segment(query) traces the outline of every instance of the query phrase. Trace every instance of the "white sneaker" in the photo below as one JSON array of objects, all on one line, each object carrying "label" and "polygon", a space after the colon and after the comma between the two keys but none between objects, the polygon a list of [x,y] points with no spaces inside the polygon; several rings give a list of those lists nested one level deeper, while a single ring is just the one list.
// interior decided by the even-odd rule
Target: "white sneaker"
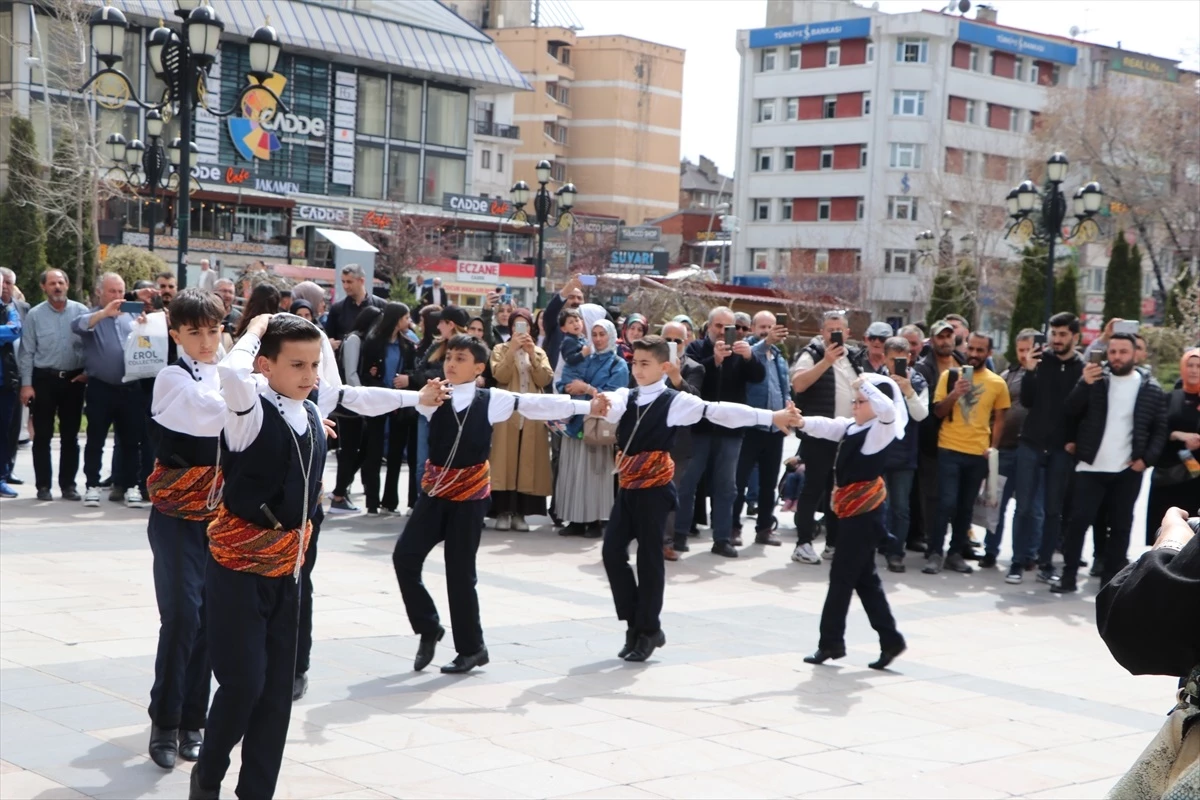
[{"label": "white sneaker", "polygon": [[125,493],[125,507],[137,509],[145,508],[149,505],[143,496],[141,490],[137,487],[129,488]]},{"label": "white sneaker", "polygon": [[821,557],[826,560],[833,560],[835,552],[835,548],[827,546],[823,550]]},{"label": "white sneaker", "polygon": [[101,493],[101,489],[98,487],[87,487],[84,495],[83,504],[86,507],[97,507],[100,505]]},{"label": "white sneaker", "polygon": [[530,530],[528,523],[522,515],[514,515],[512,518],[512,528],[514,531],[527,532]]},{"label": "white sneaker", "polygon": [[791,557],[794,562],[816,565],[821,564],[821,559],[816,553],[811,543],[804,543],[796,546]]},{"label": "white sneaker", "polygon": [[508,530],[512,527],[511,516],[507,514],[502,514],[497,517],[493,526],[494,530],[504,531]]}]

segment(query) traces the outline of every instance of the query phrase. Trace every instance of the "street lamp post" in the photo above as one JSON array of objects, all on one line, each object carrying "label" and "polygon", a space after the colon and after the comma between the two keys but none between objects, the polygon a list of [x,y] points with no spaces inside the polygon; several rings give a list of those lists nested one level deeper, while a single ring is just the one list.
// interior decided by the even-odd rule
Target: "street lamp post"
[{"label": "street lamp post", "polygon": [[1076,221],[1068,233],[1062,230],[1067,210],[1066,198],[1060,187],[1066,176],[1069,162],[1064,153],[1056,152],[1047,160],[1047,180],[1051,186],[1042,196],[1040,225],[1035,225],[1030,215],[1040,194],[1031,179],[1024,181],[1009,192],[1006,198],[1007,211],[1013,220],[1006,234],[1006,238],[1019,228],[1047,245],[1048,252],[1045,272],[1044,301],[1045,333],[1049,334],[1049,321],[1054,312],[1054,264],[1056,243],[1061,235],[1064,242],[1077,236],[1087,223],[1096,228],[1093,218],[1100,207],[1104,194],[1098,182],[1092,181],[1077,190],[1073,197],[1072,208]]},{"label": "street lamp post", "polygon": [[[116,66],[121,62],[128,25],[125,14],[109,4],[96,10],[89,20],[91,43],[97,59],[104,65],[79,89],[81,93],[103,76],[113,76],[122,81],[136,105],[159,115],[156,123],[147,114],[147,133],[153,141],[162,133],[163,110],[179,115],[180,136],[170,144],[171,162],[177,169],[177,197],[176,218],[178,226],[177,277],[179,288],[185,288],[190,228],[190,194],[193,188],[190,170],[198,161],[198,149],[194,143],[193,113],[197,105],[204,105],[204,88],[209,69],[216,59],[225,24],[214,9],[198,0],[175,0],[175,14],[182,20],[181,31],[175,31],[162,24],[149,33],[146,40],[147,61],[153,74],[167,85],[167,92],[160,103],[147,103],[140,98],[132,81]],[[282,46],[275,29],[265,24],[257,29],[249,39],[250,81],[237,94],[228,110],[204,108],[216,116],[227,117],[240,110],[244,96],[252,91],[266,91],[286,113],[286,105],[264,82],[274,71]],[[161,179],[162,171],[161,146],[144,150],[147,159],[151,150],[156,150],[153,166]],[[124,107],[123,98],[116,107]],[[150,242],[155,235],[151,227]]]},{"label": "street lamp post", "polygon": [[[536,175],[539,186],[533,198],[534,217],[532,221],[524,208],[529,202],[531,189],[525,181],[518,181],[511,190],[515,211],[512,216],[513,220],[538,225],[538,246],[535,268],[535,290],[537,307],[544,307],[543,284],[545,273],[544,248],[545,229],[547,225],[565,230],[575,221],[570,211],[574,204],[577,191],[573,183],[566,183],[553,195],[547,188],[551,175],[550,161],[542,160],[537,164]],[[552,216],[553,197],[558,197],[559,212],[556,218]]]},{"label": "street lamp post", "polygon": [[[137,193],[145,187],[149,192],[148,248],[152,253],[155,248],[155,232],[157,220],[158,191],[168,188],[167,155],[161,144],[163,121],[159,111],[151,110],[145,114],[146,130],[150,145],[143,144],[138,138],[126,143],[125,137],[119,133],[110,134],[106,142],[107,153],[116,165],[110,169],[106,177],[124,182]],[[172,152],[177,155],[179,151],[177,146]]]}]

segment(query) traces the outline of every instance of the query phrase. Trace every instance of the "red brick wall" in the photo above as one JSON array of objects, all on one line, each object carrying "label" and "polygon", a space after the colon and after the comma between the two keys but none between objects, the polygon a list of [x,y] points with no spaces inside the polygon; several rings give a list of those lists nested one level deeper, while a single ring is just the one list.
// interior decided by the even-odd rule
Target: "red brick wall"
[{"label": "red brick wall", "polygon": [[810,222],[817,221],[817,198],[795,198],[793,206],[793,221],[801,221]]},{"label": "red brick wall", "polygon": [[843,222],[856,220],[856,210],[858,199],[857,197],[840,197],[836,198],[832,198],[830,221]]},{"label": "red brick wall", "polygon": [[947,119],[953,121],[966,122],[966,109],[967,99],[954,96],[950,96],[949,98]]},{"label": "red brick wall", "polygon": [[1039,69],[1038,85],[1045,86],[1052,86],[1054,65],[1050,62],[1046,61],[1036,61]]},{"label": "red brick wall", "polygon": [[826,42],[804,44],[801,49],[801,68],[804,69],[825,67],[826,58]]},{"label": "red brick wall", "polygon": [[834,146],[834,154],[833,169],[860,169],[859,165],[860,153],[862,145],[858,144],[849,144],[847,145],[838,145]]},{"label": "red brick wall", "polygon": [[1005,180],[1007,176],[1007,167],[1008,159],[1001,155],[985,154],[984,172],[987,179],[999,181]]},{"label": "red brick wall", "polygon": [[867,39],[863,38],[846,40],[841,43],[841,49],[840,64],[843,66],[866,64]]},{"label": "red brick wall", "polygon": [[797,147],[795,151],[795,171],[806,171],[819,170],[820,166],[820,147],[808,146],[806,147]]},{"label": "red brick wall", "polygon": [[1009,107],[996,104],[990,104],[989,111],[988,126],[995,129],[1008,130],[1010,122],[1011,110]]},{"label": "red brick wall", "polygon": [[798,119],[803,120],[822,119],[824,96],[808,96],[799,98],[798,107]]},{"label": "red brick wall", "polygon": [[945,162],[944,171],[949,174],[962,174],[964,167],[964,157],[961,149],[947,147],[945,153]]},{"label": "red brick wall", "polygon": [[1016,55],[996,50],[997,51],[993,51],[994,56],[993,63],[993,75],[1010,79],[1015,77],[1015,63]]},{"label": "red brick wall", "polygon": [[970,45],[963,42],[956,42],[953,47],[952,56],[952,66],[956,68],[969,69],[970,63]]},{"label": "red brick wall", "polygon": [[852,93],[845,93],[838,95],[835,117],[840,118],[858,117],[862,116],[862,98],[863,96],[861,92],[856,92]]},{"label": "red brick wall", "polygon": [[834,249],[829,251],[829,271],[831,274],[836,273],[846,274],[855,272],[856,255],[859,251],[852,249]]}]

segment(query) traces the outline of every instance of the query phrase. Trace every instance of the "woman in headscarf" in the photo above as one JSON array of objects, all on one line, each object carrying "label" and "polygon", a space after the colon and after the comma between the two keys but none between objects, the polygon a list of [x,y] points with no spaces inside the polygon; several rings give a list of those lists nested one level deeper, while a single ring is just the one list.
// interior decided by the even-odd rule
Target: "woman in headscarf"
[{"label": "woman in headscarf", "polygon": [[316,321],[313,307],[307,301],[294,299],[288,312],[315,323]]},{"label": "woman in headscarf", "polygon": [[[600,537],[614,501],[613,460],[614,454],[611,446],[591,446],[582,441],[584,416],[578,415],[571,419],[561,443],[559,470],[556,488],[556,510],[560,518],[568,524],[561,535],[584,535],[591,539]],[[604,317],[604,310],[598,306],[591,306],[600,312],[600,319],[589,322],[592,353],[577,365],[567,366],[556,385],[560,391],[571,395],[576,399],[591,399],[601,392],[628,386],[629,367],[617,353],[617,335],[614,325]],[[583,316],[589,317],[586,304]]]},{"label": "woman in headscarf", "polygon": [[1181,507],[1194,514],[1200,494],[1200,474],[1192,474],[1181,457],[1183,451],[1190,451],[1192,460],[1200,459],[1200,348],[1192,348],[1184,353],[1180,362],[1181,386],[1167,394],[1167,423],[1169,438],[1152,473],[1146,518],[1146,544],[1152,546],[1160,522],[1170,507]]},{"label": "woman in headscarf", "polygon": [[627,364],[631,364],[633,353],[633,343],[640,340],[648,334],[648,325],[645,317],[637,313],[631,313],[625,318],[618,350],[619,354]]},{"label": "woman in headscarf", "polygon": [[[518,414],[494,427],[490,460],[492,489],[491,515],[496,521],[494,527],[499,530],[529,531],[526,516],[546,514],[546,499],[553,490],[548,433],[544,424],[526,420]],[[497,387],[514,392],[527,393],[543,391],[550,386],[553,374],[546,353],[533,342],[532,316],[528,310],[519,307],[510,312],[511,339],[497,345],[492,353],[490,365]]]},{"label": "woman in headscarf", "polygon": [[326,297],[325,290],[319,285],[311,281],[304,281],[292,287],[293,305],[292,313],[296,313],[295,308],[296,301],[302,301],[308,304],[312,314],[312,321],[318,325],[322,325],[326,309]]}]

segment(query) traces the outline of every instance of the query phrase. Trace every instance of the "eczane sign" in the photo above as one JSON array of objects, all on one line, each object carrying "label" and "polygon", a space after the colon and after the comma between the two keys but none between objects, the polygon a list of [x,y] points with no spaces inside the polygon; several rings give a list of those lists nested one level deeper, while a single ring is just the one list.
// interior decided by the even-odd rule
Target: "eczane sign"
[{"label": "eczane sign", "polygon": [[476,283],[494,283],[500,281],[500,264],[493,262],[463,261],[459,259],[456,263],[457,278],[461,281]]}]

